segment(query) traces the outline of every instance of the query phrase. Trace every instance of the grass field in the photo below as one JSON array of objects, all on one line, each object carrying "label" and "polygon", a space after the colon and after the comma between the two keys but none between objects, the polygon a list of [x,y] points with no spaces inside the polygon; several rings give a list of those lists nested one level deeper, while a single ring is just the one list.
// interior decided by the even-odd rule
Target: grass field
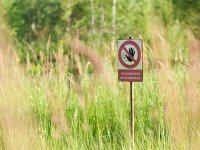
[{"label": "grass field", "polygon": [[[119,82],[117,74],[117,47],[114,43],[115,50],[111,50],[112,41],[103,44],[97,39],[99,45],[95,46],[95,41],[84,42],[78,38],[68,37],[58,45],[57,50],[48,55],[43,54],[49,51],[52,44],[50,38],[44,45],[44,50],[26,43],[25,49],[27,50],[22,59],[21,54],[23,50],[12,43],[9,37],[9,29],[6,33],[5,26],[0,29],[0,145],[0,149],[17,150],[39,149],[88,150],[127,150],[131,147],[130,124],[130,118],[129,83]],[[143,53],[144,61],[144,81],[141,83],[134,83],[134,97],[135,121],[134,128],[135,150],[200,150],[200,55],[200,40],[188,29],[183,30],[181,23],[176,23],[170,26],[165,26],[163,21],[157,16],[153,17],[146,26],[148,35],[150,42],[142,35],[135,35],[134,37],[143,37],[144,45]],[[66,42],[69,50],[66,55],[62,43]],[[101,50],[97,50],[100,46],[102,45]]]},{"label": "grass field", "polygon": [[[45,65],[30,65],[24,70],[21,66],[17,64],[14,55],[12,61],[6,64],[8,61],[1,59],[1,88],[0,92],[1,112],[1,149],[66,149],[130,149],[129,118],[130,107],[129,102],[129,83],[121,83],[117,81],[117,72],[116,67],[112,67],[110,73],[112,72],[112,76],[91,75],[87,74],[87,66],[83,68],[83,72],[79,78],[82,79],[78,82],[73,75],[65,75],[54,72],[44,75]],[[199,112],[199,89],[196,85],[199,76],[198,65],[198,61],[193,64],[181,62],[170,66],[166,57],[156,63],[156,54],[146,46],[144,50],[145,59],[144,60],[144,79],[143,83],[135,83],[135,149],[198,149],[200,141],[198,120]],[[155,68],[149,69],[147,64],[152,62]],[[153,55],[153,59],[146,63],[148,56]],[[55,65],[55,70],[59,70],[60,65]],[[52,66],[49,61],[47,66]]]}]

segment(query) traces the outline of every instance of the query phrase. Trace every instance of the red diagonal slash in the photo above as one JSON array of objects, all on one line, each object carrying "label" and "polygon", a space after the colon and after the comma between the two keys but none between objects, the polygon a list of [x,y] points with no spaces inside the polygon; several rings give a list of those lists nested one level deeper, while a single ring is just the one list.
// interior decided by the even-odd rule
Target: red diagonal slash
[{"label": "red diagonal slash", "polygon": [[134,63],[138,62],[133,58],[135,57],[132,57],[128,50],[127,50],[125,46],[123,48],[128,55]]}]

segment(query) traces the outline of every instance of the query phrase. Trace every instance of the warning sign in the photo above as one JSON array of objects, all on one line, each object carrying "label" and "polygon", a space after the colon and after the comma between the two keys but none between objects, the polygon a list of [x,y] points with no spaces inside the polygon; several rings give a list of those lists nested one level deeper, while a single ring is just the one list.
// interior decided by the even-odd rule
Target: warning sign
[{"label": "warning sign", "polygon": [[126,40],[118,40],[118,75],[119,81],[139,82],[141,82],[143,81],[143,65],[142,48],[143,48],[142,44],[143,44],[141,39],[137,39],[131,40],[133,39],[130,39]]}]

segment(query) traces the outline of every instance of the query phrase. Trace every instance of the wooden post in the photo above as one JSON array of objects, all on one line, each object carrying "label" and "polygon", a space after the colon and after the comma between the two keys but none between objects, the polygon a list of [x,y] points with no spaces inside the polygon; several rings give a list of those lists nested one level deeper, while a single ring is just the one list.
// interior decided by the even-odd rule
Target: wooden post
[{"label": "wooden post", "polygon": [[134,148],[134,83],[130,82],[130,104],[131,108],[130,117],[131,118],[130,125],[131,139],[131,150],[135,149]]},{"label": "wooden post", "polygon": [[[131,106],[130,113],[130,120],[131,118],[130,125],[131,139],[131,150],[135,149],[134,148],[134,83],[132,82],[130,82],[130,108]],[[131,35],[129,38],[130,39],[132,39]]]}]

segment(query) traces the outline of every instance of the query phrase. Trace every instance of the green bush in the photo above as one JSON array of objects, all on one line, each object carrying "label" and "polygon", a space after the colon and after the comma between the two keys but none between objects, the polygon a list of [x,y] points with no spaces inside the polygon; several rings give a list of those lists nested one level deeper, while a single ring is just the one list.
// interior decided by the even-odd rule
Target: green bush
[{"label": "green bush", "polygon": [[29,42],[33,40],[37,40],[39,41],[50,35],[53,41],[57,41],[57,39],[63,35],[63,33],[65,26],[65,22],[62,18],[63,14],[64,16],[64,11],[61,6],[61,2],[58,0],[42,0],[44,1],[36,0],[14,0],[16,1],[10,3],[10,5],[7,11],[8,15],[9,26],[10,24],[11,29],[13,29],[18,39],[23,40]]},{"label": "green bush", "polygon": [[198,0],[183,0],[185,1],[179,0],[172,0],[173,8],[174,11],[173,12],[175,19],[177,19],[181,22],[188,28],[192,30],[195,35],[199,38],[200,38],[200,30],[199,26],[200,20],[199,16],[200,12],[200,1]]}]

